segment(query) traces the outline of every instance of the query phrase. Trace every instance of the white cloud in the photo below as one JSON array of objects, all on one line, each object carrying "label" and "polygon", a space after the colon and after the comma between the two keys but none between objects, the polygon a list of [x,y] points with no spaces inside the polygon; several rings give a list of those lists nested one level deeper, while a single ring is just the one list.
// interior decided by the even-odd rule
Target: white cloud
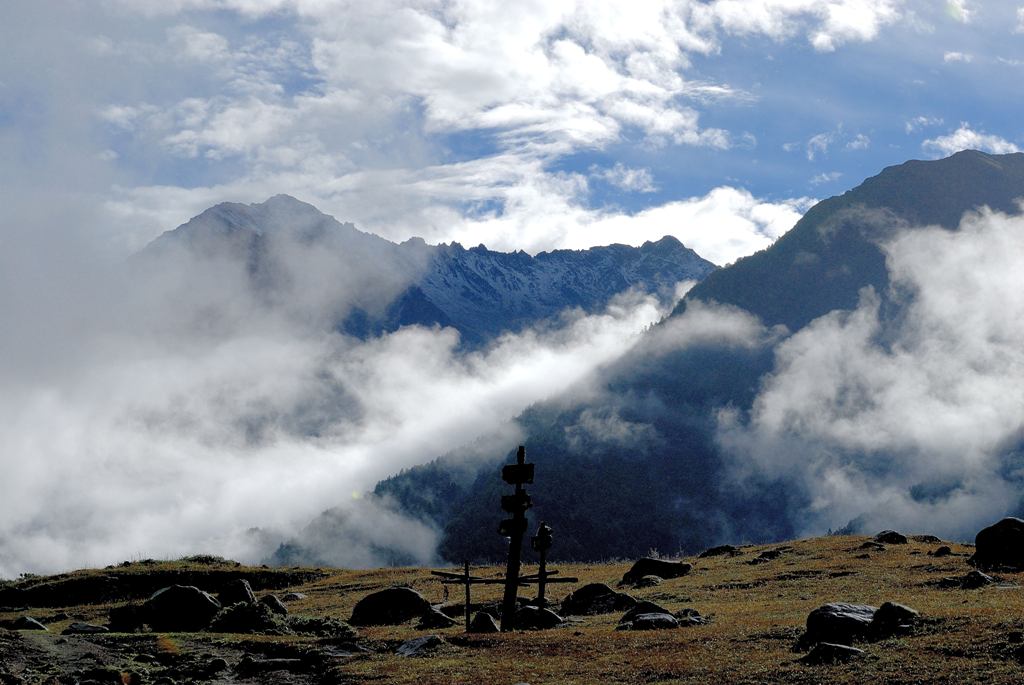
[{"label": "white cloud", "polygon": [[962,23],[967,23],[971,21],[974,11],[969,0],[947,0],[947,10],[949,14],[953,19]]},{"label": "white cloud", "polygon": [[905,122],[905,133],[910,134],[923,128],[941,125],[945,121],[940,117],[931,117],[920,115]]},{"label": "white cloud", "polygon": [[613,167],[604,169],[599,171],[595,170],[592,175],[619,189],[634,192],[646,193],[655,192],[657,188],[650,170],[645,168],[633,168],[627,167],[618,161]]},{"label": "white cloud", "polygon": [[871,141],[869,137],[863,134],[857,134],[854,138],[847,142],[846,148],[852,150],[862,150],[870,147]]},{"label": "white cloud", "polygon": [[722,413],[722,440],[737,456],[737,467],[803,484],[810,505],[794,514],[810,534],[863,517],[866,529],[899,528],[961,538],[1019,507],[1022,473],[1017,462],[1024,425],[1024,358],[1018,341],[1024,336],[1024,277],[1019,266],[1024,257],[1024,218],[987,213],[967,216],[958,232],[932,228],[907,231],[886,245],[890,276],[908,298],[905,311],[897,319],[880,315],[878,295],[867,290],[853,312],[834,312],[815,321],[778,347],[774,373],[766,378],[747,423],[731,411]]},{"label": "white cloud", "polygon": [[1014,30],[1015,33],[1024,33],[1024,6],[1018,8],[1016,12],[1017,24]]},{"label": "white cloud", "polygon": [[814,161],[816,157],[827,152],[829,148],[835,140],[835,134],[827,132],[813,135],[806,143],[806,156],[809,161]]},{"label": "white cloud", "polygon": [[947,135],[925,140],[921,148],[941,156],[946,156],[958,151],[968,149],[975,149],[995,154],[1003,154],[1021,151],[1015,144],[996,135],[975,131],[970,126],[969,122],[962,122],[957,130]]},{"label": "white cloud", "polygon": [[972,55],[961,52],[951,51],[949,52],[945,52],[943,56],[943,61],[946,63],[954,63],[958,62],[969,63],[973,61]]},{"label": "white cloud", "polygon": [[826,183],[830,183],[835,181],[842,177],[843,173],[836,171],[831,172],[825,172],[818,174],[811,178],[810,183],[813,185],[818,185]]}]

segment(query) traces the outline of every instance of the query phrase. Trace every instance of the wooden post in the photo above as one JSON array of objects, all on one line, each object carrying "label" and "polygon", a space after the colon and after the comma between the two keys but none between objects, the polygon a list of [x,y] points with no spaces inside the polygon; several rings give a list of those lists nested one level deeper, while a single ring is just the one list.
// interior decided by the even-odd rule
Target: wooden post
[{"label": "wooden post", "polygon": [[469,632],[471,620],[471,611],[470,607],[471,601],[471,588],[470,565],[469,561],[465,561],[464,565],[465,575],[465,624],[466,632]]},{"label": "wooden post", "polygon": [[546,557],[547,551],[551,546],[553,538],[553,529],[544,522],[540,522],[537,533],[531,540],[531,546],[539,554],[538,595],[536,602],[538,607],[543,608],[546,606],[546,599],[545,594],[548,575],[546,568]]},{"label": "wooden post", "polygon": [[539,552],[539,567],[538,590],[537,605],[541,608],[546,608],[546,602],[545,594],[546,586],[546,549],[541,549]]},{"label": "wooden post", "polygon": [[[523,506],[515,507],[511,524],[507,529],[510,539],[505,586],[502,606],[501,627],[502,632],[512,631],[515,624],[515,615],[517,608],[517,594],[521,563],[522,538],[526,530],[527,523],[525,511],[529,504],[529,499],[523,487],[524,478],[515,478],[515,501],[523,502]],[[522,471],[525,464],[525,446],[519,446],[517,453],[517,465]]]}]

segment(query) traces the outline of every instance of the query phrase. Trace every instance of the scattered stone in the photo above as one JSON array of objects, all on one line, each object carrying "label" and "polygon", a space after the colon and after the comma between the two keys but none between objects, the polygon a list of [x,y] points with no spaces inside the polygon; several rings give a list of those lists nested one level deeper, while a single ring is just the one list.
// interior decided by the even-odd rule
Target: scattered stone
[{"label": "scattered stone", "polygon": [[228,662],[222,658],[218,657],[211,660],[204,669],[204,673],[209,676],[211,676],[226,670],[229,668]]},{"label": "scattered stone", "polygon": [[807,617],[805,634],[798,641],[798,648],[807,648],[816,643],[824,642],[850,645],[856,638],[863,638],[867,634],[877,608],[873,606],[844,603],[830,603],[814,609]]},{"label": "scattered stone", "polygon": [[911,536],[911,539],[917,542],[928,544],[935,544],[940,543],[943,541],[936,536],[928,534],[918,535]]},{"label": "scattered stone", "polygon": [[692,569],[692,565],[685,562],[675,562],[647,557],[638,560],[623,577],[618,585],[632,585],[645,576],[650,575],[655,575],[665,579],[677,578],[688,574]]},{"label": "scattered stone", "polygon": [[356,626],[383,625],[397,625],[423,615],[431,609],[429,602],[418,592],[408,587],[397,587],[383,590],[368,595],[360,600],[354,608],[349,622]]},{"label": "scattered stone", "polygon": [[221,609],[220,603],[209,594],[193,586],[171,585],[155,592],[143,606],[147,622],[155,631],[182,632],[192,632],[204,629]]},{"label": "scattered stone", "polygon": [[432,607],[430,610],[424,613],[417,625],[417,629],[424,630],[449,628],[457,624],[457,621],[437,609]]},{"label": "scattered stone", "polygon": [[422,637],[411,639],[404,642],[397,648],[395,653],[399,656],[408,657],[417,657],[426,656],[431,652],[442,646],[445,642],[439,635],[428,635]]},{"label": "scattered stone", "polygon": [[209,625],[209,630],[213,632],[224,633],[267,634],[281,635],[288,634],[292,632],[282,616],[274,612],[272,608],[264,603],[243,603],[239,602],[227,607],[217,614]]},{"label": "scattered stone", "polygon": [[946,589],[976,589],[997,583],[996,579],[986,574],[976,570],[972,570],[965,575],[960,577],[945,577],[935,583],[938,587]]},{"label": "scattered stone", "polygon": [[107,627],[92,624],[84,622],[74,622],[62,631],[61,635],[76,635],[89,634],[106,633],[110,631]]},{"label": "scattered stone", "polygon": [[290,592],[283,595],[281,599],[285,602],[289,602],[301,600],[306,598],[308,596],[304,593],[298,592]]},{"label": "scattered stone", "polygon": [[11,629],[15,630],[38,631],[48,631],[48,628],[36,619],[28,616],[21,616],[11,623]]},{"label": "scattered stone", "polygon": [[[567,595],[561,604],[562,615],[593,615],[627,610],[638,602],[628,594],[617,592],[604,583],[590,583]],[[630,575],[628,572],[623,580]]]},{"label": "scattered stone", "polygon": [[767,550],[762,552],[755,558],[746,563],[750,565],[756,565],[766,563],[781,557],[785,549],[783,548],[776,548],[778,549]]},{"label": "scattered stone", "polygon": [[874,538],[875,542],[886,544],[907,544],[908,540],[906,536],[896,531],[890,530],[885,530],[878,533]]},{"label": "scattered stone", "polygon": [[645,575],[636,582],[635,587],[640,588],[654,587],[663,583],[664,579],[659,576],[653,575]]},{"label": "scattered stone", "polygon": [[646,613],[637,615],[630,621],[618,625],[616,630],[651,630],[679,628],[679,621],[673,615],[666,613]]},{"label": "scattered stone", "polygon": [[858,549],[867,550],[879,551],[883,551],[886,549],[885,545],[879,542],[873,541],[866,541],[860,545]]},{"label": "scattered stone", "polygon": [[911,608],[901,604],[890,602],[884,602],[875,613],[869,627],[869,634],[876,639],[881,639],[909,632],[918,621],[920,617],[919,612]]},{"label": "scattered stone", "polygon": [[218,595],[218,600],[223,607],[229,607],[234,604],[239,603],[246,603],[251,604],[256,603],[257,599],[248,581],[244,579],[238,578],[228,582]]},{"label": "scattered stone", "polygon": [[305,672],[310,670],[310,663],[302,659],[296,658],[271,658],[265,659],[257,658],[247,654],[241,660],[235,670],[239,676],[246,677],[258,674],[276,671]]},{"label": "scattered stone", "polygon": [[940,546],[940,547],[928,553],[930,556],[937,557],[944,557],[953,555],[952,549],[948,546]]},{"label": "scattered stone", "polygon": [[732,545],[726,544],[709,548],[698,555],[698,558],[704,558],[727,555],[730,556],[737,556],[743,553],[736,547]]},{"label": "scattered stone", "polygon": [[481,611],[476,613],[471,621],[468,632],[471,633],[495,633],[499,632],[499,628],[494,619],[490,614]]},{"label": "scattered stone", "polygon": [[685,608],[678,611],[673,614],[681,627],[687,627],[701,625],[705,625],[710,622],[708,618],[703,617],[697,610],[690,608]]},{"label": "scattered stone", "polygon": [[532,606],[523,606],[516,611],[514,623],[516,629],[523,630],[544,630],[554,628],[561,625],[564,621],[559,615],[549,609]]},{"label": "scattered stone", "polygon": [[288,612],[288,609],[276,595],[270,594],[263,597],[259,600],[261,604],[263,604],[270,608],[271,611],[281,616],[287,616]]},{"label": "scattered stone", "polygon": [[631,608],[619,619],[618,623],[630,622],[636,617],[642,614],[653,613],[662,613],[667,614],[671,613],[669,610],[653,602],[644,600],[639,602]]},{"label": "scattered stone", "polygon": [[824,642],[818,642],[810,652],[799,660],[801,662],[807,665],[822,665],[846,662],[854,659],[863,657],[865,653],[863,650],[847,645]]},{"label": "scattered stone", "polygon": [[975,538],[976,552],[967,562],[982,570],[1024,570],[1024,520],[1013,517],[1008,517],[980,531]]}]

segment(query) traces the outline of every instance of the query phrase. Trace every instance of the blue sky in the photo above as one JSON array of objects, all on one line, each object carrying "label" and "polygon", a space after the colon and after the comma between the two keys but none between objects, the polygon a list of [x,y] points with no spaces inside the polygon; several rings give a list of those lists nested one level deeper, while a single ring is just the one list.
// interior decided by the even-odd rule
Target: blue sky
[{"label": "blue sky", "polygon": [[38,223],[37,237],[76,222],[78,240],[105,255],[123,255],[220,200],[258,202],[277,192],[291,193],[340,218],[397,241],[411,236],[532,251],[654,239],[669,232],[720,264],[768,245],[815,200],[844,191],[886,166],[912,158],[936,158],[966,147],[1009,153],[1024,145],[1019,115],[1024,101],[1024,5],[1020,1],[938,0],[650,0],[642,2],[327,2],[320,0],[107,0],[100,2],[6,2],[0,27],[0,174],[12,224]]}]

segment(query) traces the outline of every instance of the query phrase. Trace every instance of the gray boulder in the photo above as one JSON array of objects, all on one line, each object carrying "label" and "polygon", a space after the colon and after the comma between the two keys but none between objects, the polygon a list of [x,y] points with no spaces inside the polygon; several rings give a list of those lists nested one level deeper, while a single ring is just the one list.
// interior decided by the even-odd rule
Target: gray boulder
[{"label": "gray boulder", "polygon": [[894,635],[903,634],[910,631],[920,618],[919,612],[911,608],[901,604],[890,602],[884,602],[875,613],[869,627],[869,634],[876,639],[883,639]]},{"label": "gray boulder", "polygon": [[636,588],[645,588],[658,586],[663,583],[664,579],[659,576],[653,575],[646,575],[638,580],[635,585]]},{"label": "gray boulder", "polygon": [[885,530],[880,532],[874,537],[874,541],[883,544],[907,544],[908,540],[906,536],[898,532],[891,530]]},{"label": "gray boulder", "polygon": [[283,595],[281,599],[285,602],[289,602],[301,600],[306,598],[308,596],[306,594],[299,592],[290,592]]},{"label": "gray boulder", "polygon": [[868,633],[877,608],[873,606],[844,603],[830,603],[814,609],[807,617],[805,633],[797,645],[805,648],[821,642],[849,645],[856,639],[865,637]]},{"label": "gray boulder", "polygon": [[592,583],[583,586],[565,597],[562,603],[561,608],[563,615],[594,615],[626,610],[633,607],[637,603],[634,598],[625,593],[617,592],[604,583]]},{"label": "gray boulder", "polygon": [[21,616],[13,621],[11,624],[11,629],[15,630],[36,631],[48,631],[48,628],[36,619],[28,616]]},{"label": "gray boulder", "polygon": [[395,653],[399,656],[408,657],[414,657],[427,656],[446,642],[439,635],[428,635],[422,637],[411,639],[404,642],[397,648]]},{"label": "gray boulder", "polygon": [[222,608],[220,603],[209,594],[193,586],[172,585],[157,591],[145,603],[142,608],[147,623],[156,631],[189,632],[201,630],[207,626],[213,618]]},{"label": "gray boulder", "polygon": [[471,621],[468,632],[471,633],[495,633],[499,632],[499,628],[493,617],[489,614],[482,611],[476,613]]},{"label": "gray boulder", "polygon": [[288,609],[276,595],[270,594],[263,597],[259,600],[261,604],[265,605],[276,614],[283,616],[288,616]]},{"label": "gray boulder", "polygon": [[432,607],[428,612],[424,613],[417,625],[418,629],[423,630],[448,628],[456,625],[457,621],[437,609]]},{"label": "gray boulder", "polygon": [[62,631],[61,635],[80,635],[106,633],[110,631],[107,627],[83,622],[74,622]]},{"label": "gray boulder", "polygon": [[244,579],[234,579],[225,584],[224,588],[218,594],[218,600],[223,607],[228,607],[237,603],[255,603],[257,599],[248,581]]},{"label": "gray boulder", "polygon": [[649,575],[654,575],[664,579],[669,579],[681,577],[689,573],[692,569],[692,565],[685,562],[676,562],[651,558],[640,558],[623,577],[619,585],[633,585],[643,577]]},{"label": "gray boulder", "polygon": [[356,626],[385,625],[398,625],[425,614],[431,609],[430,603],[418,592],[408,587],[397,587],[374,592],[361,599],[354,608],[349,622]]},{"label": "gray boulder", "polygon": [[729,556],[737,556],[743,553],[738,548],[732,545],[726,544],[709,548],[698,555],[698,558],[705,558],[728,555]]},{"label": "gray boulder", "polygon": [[516,629],[523,630],[542,630],[554,628],[562,624],[564,620],[554,612],[548,609],[534,606],[524,606],[517,609],[514,622]]},{"label": "gray boulder", "polygon": [[635,616],[631,621],[619,624],[616,630],[653,630],[678,628],[680,624],[677,618],[672,615],[667,613],[643,613]]},{"label": "gray boulder", "polygon": [[934,550],[929,552],[929,555],[937,558],[950,556],[953,554],[952,550],[949,546],[943,545]]},{"label": "gray boulder", "polygon": [[975,553],[967,562],[983,570],[1004,570],[1013,571],[1024,570],[1024,520],[1014,517],[1008,517],[980,531],[975,537]]},{"label": "gray boulder", "polygon": [[809,665],[822,665],[846,662],[858,658],[862,657],[866,654],[863,650],[847,645],[823,642],[816,644],[810,652],[799,660],[802,663]]},{"label": "gray boulder", "polygon": [[704,625],[709,623],[709,619],[704,617],[697,611],[691,608],[685,608],[674,613],[673,615],[678,621],[681,627]]},{"label": "gray boulder", "polygon": [[625,613],[618,621],[620,623],[630,622],[638,615],[650,613],[660,613],[667,614],[671,613],[669,610],[653,602],[644,600],[639,602]]}]

